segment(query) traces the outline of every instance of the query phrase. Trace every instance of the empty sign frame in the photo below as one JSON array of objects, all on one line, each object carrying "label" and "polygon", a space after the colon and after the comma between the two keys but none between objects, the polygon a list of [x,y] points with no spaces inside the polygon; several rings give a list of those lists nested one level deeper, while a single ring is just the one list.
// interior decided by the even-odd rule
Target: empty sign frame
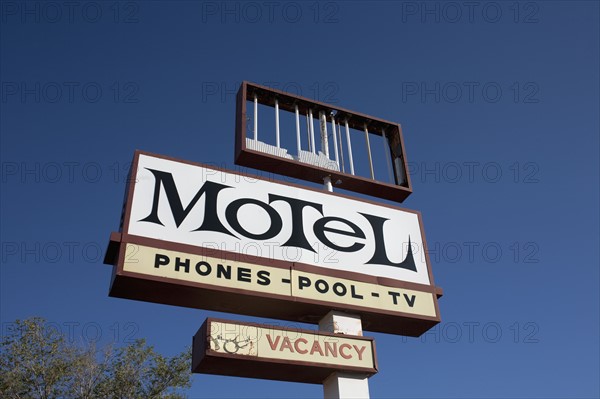
[{"label": "empty sign frame", "polygon": [[235,160],[237,164],[265,171],[313,182],[322,183],[328,177],[334,186],[347,190],[400,202],[412,193],[400,124],[395,123],[263,86],[243,81],[237,95]]}]

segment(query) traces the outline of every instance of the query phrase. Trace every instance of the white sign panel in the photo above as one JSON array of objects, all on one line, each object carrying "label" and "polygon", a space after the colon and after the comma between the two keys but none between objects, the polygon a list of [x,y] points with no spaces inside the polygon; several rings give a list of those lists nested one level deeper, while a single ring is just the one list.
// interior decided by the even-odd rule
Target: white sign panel
[{"label": "white sign panel", "polygon": [[431,285],[419,213],[413,211],[355,200],[341,195],[276,183],[196,165],[147,155],[139,154],[130,213],[124,233],[172,242],[286,261],[427,285]]}]

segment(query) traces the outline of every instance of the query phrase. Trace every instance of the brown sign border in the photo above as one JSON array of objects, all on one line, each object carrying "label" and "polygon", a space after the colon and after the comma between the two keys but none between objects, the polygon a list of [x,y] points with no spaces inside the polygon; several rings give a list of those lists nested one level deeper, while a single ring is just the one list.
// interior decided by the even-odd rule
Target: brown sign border
[{"label": "brown sign border", "polygon": [[[193,338],[192,353],[192,372],[197,373],[222,375],[251,378],[320,384],[334,372],[350,372],[370,377],[378,372],[378,368],[375,341],[372,337],[341,335],[318,331],[276,326],[265,324],[241,322],[216,318],[207,318]],[[211,350],[208,334],[209,324],[216,322],[284,331],[289,331],[295,333],[303,333],[328,337],[349,338],[368,341],[372,348],[374,368],[368,368],[327,364],[315,362],[264,358],[253,356],[222,353]]]},{"label": "brown sign border", "polygon": [[[419,336],[440,322],[438,298],[442,296],[442,289],[434,285],[420,212],[367,200],[363,201],[376,205],[413,213],[418,216],[426,259],[426,263],[430,285],[421,284],[305,264],[246,255],[137,236],[128,234],[135,180],[137,173],[140,155],[144,155],[219,171],[269,182],[273,182],[258,176],[238,173],[216,167],[136,150],[131,169],[121,223],[121,233],[112,233],[105,258],[105,263],[114,265],[109,296],[126,298],[173,305],[309,323],[316,323],[331,310],[338,310],[356,313],[361,315],[365,330],[412,336]],[[242,260],[254,264],[288,269],[292,268],[310,273],[368,283],[432,293],[435,309],[436,317],[432,317],[374,309],[352,305],[342,305],[335,303],[222,287],[152,276],[123,271],[126,243],[142,245],[155,248],[228,259]],[[287,184],[289,186],[333,196],[357,200],[347,195],[327,192],[294,184]]]}]

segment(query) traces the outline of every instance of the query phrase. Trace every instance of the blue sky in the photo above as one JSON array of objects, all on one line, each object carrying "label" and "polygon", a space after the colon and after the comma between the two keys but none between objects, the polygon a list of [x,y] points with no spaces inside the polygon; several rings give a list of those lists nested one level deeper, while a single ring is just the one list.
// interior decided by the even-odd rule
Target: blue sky
[{"label": "blue sky", "polygon": [[[235,92],[243,79],[268,85],[402,124],[414,191],[402,206],[422,212],[435,281],[446,292],[440,303],[443,322],[420,339],[366,332],[377,340],[380,372],[370,379],[371,397],[561,397],[591,398],[600,396],[599,375],[599,3],[591,1],[485,2],[297,2],[95,1],[69,6],[63,2],[0,2],[0,53],[1,221],[0,318],[4,335],[14,319],[40,315],[74,338],[122,343],[143,336],[165,355],[182,351],[207,315],[247,321],[260,319],[112,298],[107,296],[111,268],[101,263],[110,232],[117,231],[128,165],[137,149],[233,169]],[[268,397],[322,397],[322,386],[195,374],[190,398]]]}]

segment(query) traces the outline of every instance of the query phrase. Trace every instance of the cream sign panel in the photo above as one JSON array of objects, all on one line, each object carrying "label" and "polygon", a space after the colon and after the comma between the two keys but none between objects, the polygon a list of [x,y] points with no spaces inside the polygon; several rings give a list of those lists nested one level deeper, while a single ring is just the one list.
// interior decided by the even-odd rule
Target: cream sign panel
[{"label": "cream sign panel", "polygon": [[285,330],[265,325],[248,325],[215,321],[211,321],[209,325],[208,337],[209,341],[209,349],[215,352],[245,356],[252,356],[268,359],[317,363],[341,366],[346,366],[375,369],[373,344],[371,340],[365,339],[350,338],[339,336],[324,335],[297,330]]},{"label": "cream sign panel", "polygon": [[138,153],[138,158],[130,215],[124,231],[128,234],[201,247],[210,248],[274,259],[430,285],[429,273],[424,252],[424,241],[418,213],[394,207],[376,205],[326,193],[256,179],[203,167]]},{"label": "cream sign panel", "polygon": [[203,284],[217,288],[241,289],[262,294],[272,294],[287,297],[291,300],[295,298],[334,303],[341,307],[356,306],[375,311],[385,311],[432,317],[436,316],[434,293],[403,289],[327,276],[295,270],[270,267],[245,262],[229,261],[225,262],[221,259],[155,248],[134,244],[126,244],[123,271],[172,280]]}]

